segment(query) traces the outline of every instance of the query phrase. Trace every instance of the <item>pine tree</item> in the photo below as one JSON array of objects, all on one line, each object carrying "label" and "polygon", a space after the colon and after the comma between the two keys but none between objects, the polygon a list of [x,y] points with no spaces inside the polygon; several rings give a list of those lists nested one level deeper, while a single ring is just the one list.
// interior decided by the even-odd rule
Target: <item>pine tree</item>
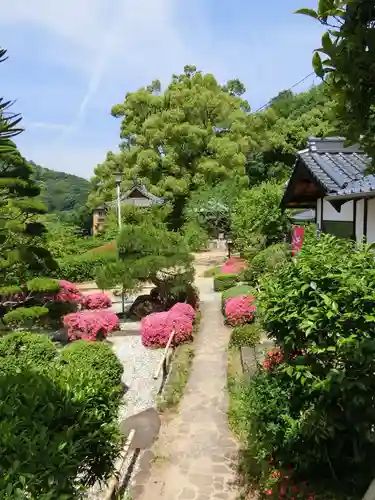
[{"label": "pine tree", "polygon": [[[47,279],[36,283],[36,290],[31,278],[46,276],[50,270],[56,268],[56,263],[44,246],[44,239],[45,227],[38,219],[39,215],[46,212],[46,207],[38,198],[40,190],[32,177],[33,173],[32,167],[21,155],[11,138],[23,131],[18,127],[21,117],[7,111],[11,103],[0,97],[0,313],[2,318],[9,310],[31,305],[36,306],[34,294],[57,291],[56,281]],[[34,308],[34,311],[28,311],[27,316],[35,318],[45,312]],[[6,59],[4,50],[0,50],[0,63]]]}]

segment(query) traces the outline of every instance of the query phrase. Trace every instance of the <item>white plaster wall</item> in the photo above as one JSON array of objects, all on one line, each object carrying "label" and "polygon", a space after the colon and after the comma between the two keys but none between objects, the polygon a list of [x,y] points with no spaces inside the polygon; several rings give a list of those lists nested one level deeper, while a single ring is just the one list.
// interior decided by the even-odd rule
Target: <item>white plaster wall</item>
[{"label": "white plaster wall", "polygon": [[328,200],[324,199],[323,206],[323,219],[329,221],[353,221],[353,201],[349,201],[342,205],[340,213],[336,210],[331,204]]},{"label": "white plaster wall", "polygon": [[356,211],[356,215],[355,228],[356,232],[355,236],[357,242],[361,242],[363,241],[364,225],[364,199],[363,201],[362,199],[357,201]]},{"label": "white plaster wall", "polygon": [[367,227],[367,242],[370,243],[374,243],[375,241],[375,198],[371,198],[373,199],[368,199],[368,206]]}]

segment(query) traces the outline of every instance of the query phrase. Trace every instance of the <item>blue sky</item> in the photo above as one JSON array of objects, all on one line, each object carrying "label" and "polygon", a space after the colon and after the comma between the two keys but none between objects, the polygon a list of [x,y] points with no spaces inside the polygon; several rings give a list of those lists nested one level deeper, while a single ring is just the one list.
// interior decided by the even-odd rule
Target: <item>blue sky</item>
[{"label": "blue sky", "polygon": [[[185,64],[193,64],[205,72],[211,72],[223,83],[231,78],[239,78],[247,87],[247,97],[253,109],[260,107],[281,90],[288,88],[311,72],[311,57],[313,49],[319,46],[321,29],[314,20],[292,14],[298,7],[316,7],[317,0],[234,0],[230,3],[222,0],[78,0],[3,0],[0,20],[1,46],[8,49],[9,60],[0,65],[2,95],[9,99],[17,99],[14,110],[23,113],[25,132],[16,140],[24,156],[46,167],[90,178],[96,165],[103,161],[108,150],[117,150],[120,122],[109,115],[111,106],[122,101],[126,93],[148,84],[157,77],[166,85],[172,73],[179,73]],[[296,90],[302,91],[317,81],[312,77]]]}]

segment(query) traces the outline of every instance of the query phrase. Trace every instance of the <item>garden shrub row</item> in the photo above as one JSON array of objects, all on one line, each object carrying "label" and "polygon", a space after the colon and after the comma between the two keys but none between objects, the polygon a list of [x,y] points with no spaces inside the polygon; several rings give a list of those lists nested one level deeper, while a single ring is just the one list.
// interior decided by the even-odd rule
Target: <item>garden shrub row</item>
[{"label": "garden shrub row", "polygon": [[13,333],[0,338],[0,497],[6,499],[81,499],[83,490],[98,480],[108,480],[120,447],[120,437],[116,421],[123,392],[121,386],[122,366],[109,346],[102,344],[77,342],[59,351],[51,341],[40,333]]},{"label": "garden shrub row", "polygon": [[94,281],[96,278],[97,269],[111,262],[115,262],[117,258],[117,254],[116,250],[111,250],[105,252],[93,251],[77,256],[71,257],[71,256],[58,262],[59,268],[56,272],[54,277],[76,283],[80,283],[90,281]]},{"label": "garden shrub row", "polygon": [[247,474],[257,476],[258,483],[269,498],[300,498],[360,500],[373,479],[375,454],[375,334],[375,264],[373,252],[368,247],[359,247],[351,242],[324,235],[318,240],[308,235],[296,259],[285,261],[260,281],[260,292],[256,300],[262,325],[276,342],[276,348],[266,357],[263,368],[249,381],[243,383],[235,410],[235,418],[245,439],[246,452],[254,464],[253,471],[248,465]]},{"label": "garden shrub row", "polygon": [[239,279],[239,275],[237,274],[223,274],[219,273],[214,276],[214,291],[218,292],[226,290],[232,287],[237,283]]},{"label": "garden shrub row", "polygon": [[264,248],[254,255],[248,268],[242,272],[242,279],[251,284],[255,284],[263,275],[274,271],[276,267],[291,259],[291,246],[284,243],[277,243]]}]

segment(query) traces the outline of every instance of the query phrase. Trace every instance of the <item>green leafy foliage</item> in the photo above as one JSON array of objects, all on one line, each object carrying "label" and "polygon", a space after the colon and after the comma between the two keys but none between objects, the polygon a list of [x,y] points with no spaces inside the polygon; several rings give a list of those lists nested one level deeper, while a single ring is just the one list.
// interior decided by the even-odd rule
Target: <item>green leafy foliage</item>
[{"label": "green leafy foliage", "polygon": [[14,371],[21,366],[27,369],[38,369],[42,370],[57,357],[56,347],[46,335],[24,332],[17,332],[8,334],[0,339],[0,371]]},{"label": "green leafy foliage", "polygon": [[[375,389],[375,315],[375,266],[373,252],[367,247],[357,247],[354,243],[323,235],[318,241],[308,236],[296,260],[288,261],[261,280],[258,305],[265,328],[282,348],[283,361],[272,377],[272,384],[280,385],[278,390],[288,389],[288,404],[284,415],[272,416],[267,420],[261,416],[268,433],[258,434],[264,446],[273,447],[275,460],[294,464],[298,474],[330,489],[335,489],[349,496],[357,491],[361,497],[373,477],[371,465],[375,457],[373,430],[375,422],[375,410],[372,394]],[[280,424],[279,438],[272,442],[275,436],[268,434]]]},{"label": "green leafy foliage", "polygon": [[275,270],[277,266],[282,265],[289,259],[291,258],[291,250],[289,245],[282,243],[277,243],[262,250],[253,257],[249,266],[242,274],[242,279],[254,285],[265,273],[271,273]]},{"label": "green leafy foliage", "polygon": [[72,255],[77,256],[85,253],[103,244],[104,240],[96,237],[92,237],[84,236],[81,229],[77,226],[62,222],[55,214],[49,214],[43,218],[43,221],[47,230],[46,241],[46,245],[54,259],[63,259]]},{"label": "green leafy foliage", "polygon": [[198,224],[193,222],[189,222],[184,225],[181,230],[184,240],[191,252],[197,252],[209,249],[208,248],[209,244],[209,238],[207,232]]},{"label": "green leafy foliage", "polygon": [[261,326],[258,322],[254,322],[254,323],[237,326],[232,330],[230,342],[229,346],[239,348],[246,346],[249,347],[254,347],[260,343],[261,337],[263,333],[263,330]]},{"label": "green leafy foliage", "polygon": [[81,498],[83,489],[98,480],[106,480],[112,471],[114,462],[119,450],[120,439],[115,421],[121,396],[120,392],[113,389],[118,386],[121,373],[115,367],[117,361],[115,355],[108,346],[102,345],[100,353],[106,365],[98,363],[99,350],[88,343],[78,348],[84,362],[80,363],[76,355],[64,353],[65,360],[60,359],[57,349],[52,342],[39,334],[11,334],[0,339],[0,448],[2,452],[0,458],[0,497],[5,498],[24,498],[49,500]]},{"label": "green leafy foliage", "polygon": [[99,287],[103,289],[116,287],[120,284],[124,292],[130,293],[140,288],[143,283],[150,282],[155,285],[154,296],[149,299],[156,300],[167,309],[176,302],[185,300],[192,283],[194,275],[194,270],[191,264],[193,259],[183,238],[179,233],[169,231],[164,223],[157,224],[152,220],[145,218],[140,224],[128,224],[123,227],[117,241],[118,260],[105,266],[98,272],[96,281]]},{"label": "green leafy foliage", "polygon": [[114,354],[109,345],[101,342],[87,342],[83,340],[78,340],[63,348],[60,355],[61,360],[72,372],[85,370],[89,373],[100,372],[102,386],[102,390],[107,390],[117,406],[118,402],[117,397],[122,395],[124,391],[121,380],[123,369],[122,364]]},{"label": "green leafy foliage", "polygon": [[336,103],[334,110],[340,125],[340,135],[344,135],[351,142],[362,142],[371,158],[375,158],[375,124],[374,109],[375,103],[374,72],[373,63],[375,56],[375,46],[374,42],[375,30],[375,6],[370,2],[359,0],[346,1],[334,0],[330,2],[319,2],[317,10],[307,9],[301,9],[298,13],[308,15],[316,19],[329,29],[322,35],[322,45],[313,56],[313,67],[318,76],[326,79]]},{"label": "green leafy foliage", "polygon": [[200,72],[193,66],[186,66],[182,74],[172,76],[172,80],[164,92],[160,92],[160,83],[127,94],[124,102],[113,107],[111,112],[113,116],[122,118],[121,131],[121,150],[119,154],[108,153],[106,161],[96,168],[94,182],[96,190],[92,197],[103,200],[107,197],[113,198],[114,184],[111,173],[121,170],[125,175],[123,188],[128,187],[135,176],[146,185],[154,194],[171,199],[177,212],[182,212],[185,198],[189,196],[190,192],[206,184],[212,185],[226,179],[246,177],[244,169],[247,149],[256,145],[247,127],[247,112],[249,105],[239,95],[219,85],[213,75]]},{"label": "green leafy foliage", "polygon": [[248,187],[246,179],[242,182],[236,181],[228,181],[222,182],[214,186],[206,186],[192,193],[191,197],[187,202],[184,212],[184,216],[188,222],[193,222],[204,228],[210,236],[217,237],[221,233],[228,233],[230,230],[230,224],[232,208],[235,202],[242,191]]},{"label": "green leafy foliage", "polygon": [[5,324],[11,326],[15,326],[19,327],[26,326],[30,327],[41,318],[47,315],[49,311],[47,307],[41,306],[34,306],[32,307],[20,307],[16,309],[10,311],[5,314],[2,319]]},{"label": "green leafy foliage", "polygon": [[249,246],[249,241],[256,235],[263,235],[266,239],[266,245],[278,242],[282,240],[288,228],[288,221],[286,215],[280,210],[280,206],[283,190],[282,186],[274,183],[264,183],[259,186],[243,193],[235,205],[232,216],[232,234],[237,248],[244,253]]},{"label": "green leafy foliage", "polygon": [[231,298],[243,295],[251,296],[255,296],[256,294],[256,290],[252,287],[247,284],[239,284],[223,291],[222,296],[222,300],[224,301],[230,298]]},{"label": "green leafy foliage", "polygon": [[70,256],[59,261],[59,269],[55,272],[55,276],[60,279],[66,280],[74,283],[78,283],[90,281],[94,281],[102,266],[116,261],[117,257],[116,250],[105,252],[88,252],[84,254],[76,256]]},{"label": "green leafy foliage", "polygon": [[81,177],[63,172],[59,172],[42,167],[30,161],[33,168],[33,178],[41,189],[41,199],[46,206],[49,213],[56,213],[76,211],[85,205],[91,187],[89,181]]},{"label": "green leafy foliage", "polygon": [[226,290],[232,287],[237,283],[239,279],[239,275],[237,274],[221,274],[219,273],[214,276],[214,291],[218,292]]}]

